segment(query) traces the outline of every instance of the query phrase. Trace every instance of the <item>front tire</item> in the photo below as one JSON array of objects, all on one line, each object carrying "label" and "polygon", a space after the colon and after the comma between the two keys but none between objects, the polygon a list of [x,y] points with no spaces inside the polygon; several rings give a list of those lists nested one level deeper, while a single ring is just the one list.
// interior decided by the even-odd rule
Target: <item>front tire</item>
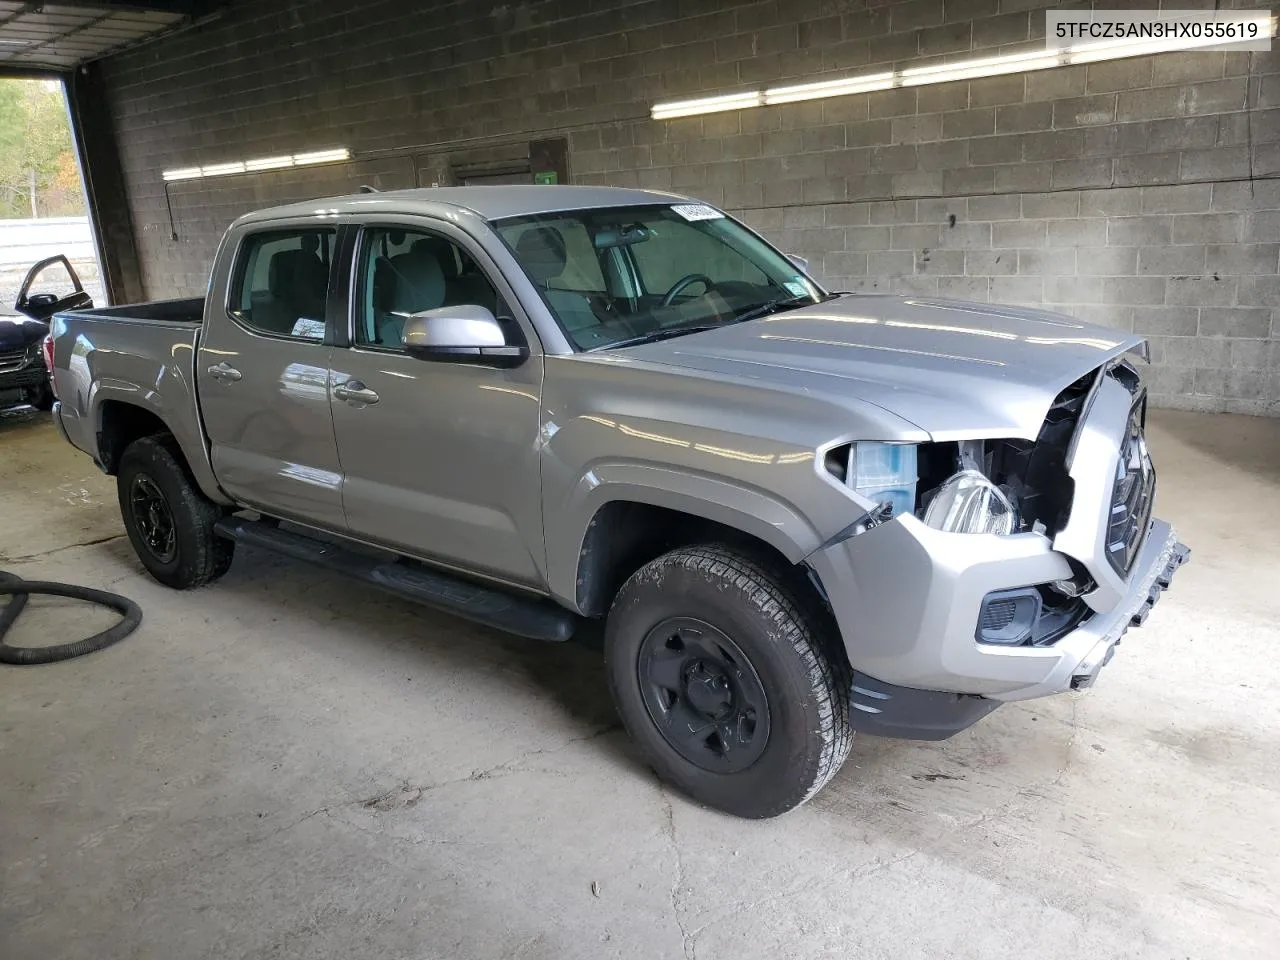
[{"label": "front tire", "polygon": [[235,542],[216,536],[212,528],[223,512],[204,496],[187,474],[175,441],[167,435],[141,438],[128,446],[121,457],[117,477],[118,498],[126,531],[139,558],[151,576],[164,585],[177,589],[189,589],[201,586],[221,577],[231,566]]},{"label": "front tire", "polygon": [[849,668],[829,618],[779,564],[778,569],[734,549],[717,545],[676,549],[641,568],[621,587],[608,617],[605,644],[607,670],[615,703],[631,738],[658,775],[701,803],[746,818],[778,816],[809,800],[839,769],[851,748],[852,732],[848,722]]}]

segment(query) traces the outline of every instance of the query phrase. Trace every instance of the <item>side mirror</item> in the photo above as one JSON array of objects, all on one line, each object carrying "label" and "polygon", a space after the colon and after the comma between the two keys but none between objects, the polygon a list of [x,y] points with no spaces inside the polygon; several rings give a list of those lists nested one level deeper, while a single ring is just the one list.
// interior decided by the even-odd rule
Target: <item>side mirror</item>
[{"label": "side mirror", "polygon": [[807,258],[792,254],[788,254],[786,258],[799,268],[807,275],[809,271],[809,262]]},{"label": "side mirror", "polygon": [[529,352],[525,344],[509,345],[501,324],[487,308],[477,305],[458,305],[429,310],[413,314],[406,321],[403,328],[403,346],[409,355],[425,360],[505,367],[518,366],[528,358]]}]

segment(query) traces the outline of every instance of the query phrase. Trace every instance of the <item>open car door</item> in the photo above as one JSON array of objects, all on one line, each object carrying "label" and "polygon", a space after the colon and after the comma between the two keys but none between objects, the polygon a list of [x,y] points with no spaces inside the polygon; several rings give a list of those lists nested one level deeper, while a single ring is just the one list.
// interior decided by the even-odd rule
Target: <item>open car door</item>
[{"label": "open car door", "polygon": [[[46,321],[55,313],[66,310],[88,308],[93,307],[93,302],[68,259],[62,254],[39,261],[33,265],[25,277],[14,306],[16,311],[34,320]],[[60,264],[65,271],[66,277],[61,277],[57,268]]]}]

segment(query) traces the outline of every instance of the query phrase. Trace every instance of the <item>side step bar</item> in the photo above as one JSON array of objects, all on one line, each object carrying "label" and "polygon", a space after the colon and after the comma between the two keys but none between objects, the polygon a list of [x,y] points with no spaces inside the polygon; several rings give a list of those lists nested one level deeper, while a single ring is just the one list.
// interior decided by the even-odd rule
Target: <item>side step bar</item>
[{"label": "side step bar", "polygon": [[576,623],[576,617],[551,601],[523,597],[415,565],[368,556],[340,545],[281,529],[274,523],[227,517],[215,523],[215,533],[223,537],[298,559],[363,581],[396,595],[502,631],[533,639],[558,642],[571,639]]}]

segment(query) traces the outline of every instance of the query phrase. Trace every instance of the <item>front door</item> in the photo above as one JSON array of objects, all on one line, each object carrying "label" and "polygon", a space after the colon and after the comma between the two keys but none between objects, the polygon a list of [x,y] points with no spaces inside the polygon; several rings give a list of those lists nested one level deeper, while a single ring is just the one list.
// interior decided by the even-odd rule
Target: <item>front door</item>
[{"label": "front door", "polygon": [[211,291],[219,300],[219,309],[210,309],[195,364],[202,416],[210,442],[213,467],[222,486],[234,498],[270,514],[341,530],[345,525],[341,500],[341,477],[329,400],[330,346],[326,344],[326,316],[337,231],[309,225],[244,233],[226,290]]},{"label": "front door", "polygon": [[500,316],[511,316],[489,275],[494,272],[479,264],[485,255],[443,224],[439,233],[413,228],[370,226],[363,231],[355,268],[351,346],[333,352],[334,428],[344,472],[343,501],[351,534],[466,570],[536,587],[544,581],[538,454],[537,448],[542,361],[535,338],[528,336],[533,354],[522,366],[510,370],[416,359],[403,352],[402,333],[405,318],[419,311],[459,304],[481,304]]},{"label": "front door", "polygon": [[90,308],[94,306],[92,299],[83,287],[77,273],[65,255],[58,255],[37,262],[29,270],[19,290],[14,307],[18,312],[38,321],[46,321],[55,313],[69,310]]}]

